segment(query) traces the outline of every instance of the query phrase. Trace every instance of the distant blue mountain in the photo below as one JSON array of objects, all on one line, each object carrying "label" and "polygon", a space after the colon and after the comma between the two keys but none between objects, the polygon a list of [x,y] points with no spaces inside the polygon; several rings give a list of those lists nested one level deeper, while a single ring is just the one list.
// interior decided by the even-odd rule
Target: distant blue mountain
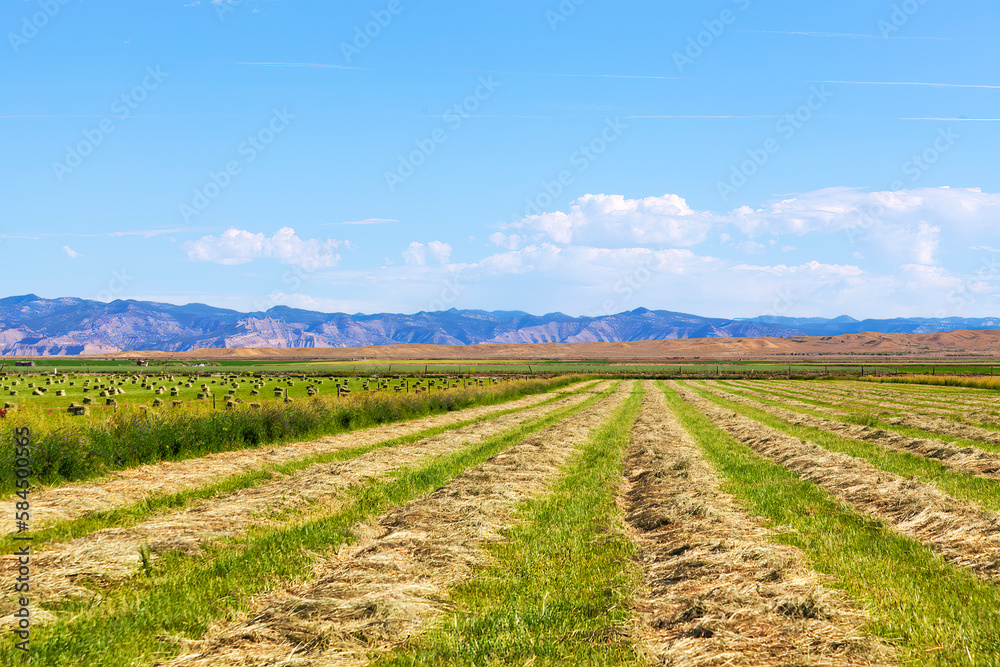
[{"label": "distant blue mountain", "polygon": [[909,318],[857,320],[844,315],[833,319],[814,318],[762,317],[747,319],[708,318],[690,314],[641,308],[603,317],[573,317],[559,312],[538,316],[519,311],[451,310],[410,314],[361,314],[327,313],[277,306],[263,312],[246,313],[199,304],[176,305],[146,301],[120,300],[109,303],[73,298],[45,299],[31,294],[0,299],[0,354],[37,355],[94,354],[130,350],[182,351],[201,348],[274,347],[278,348],[375,346],[403,343],[456,344],[571,342],[613,342],[686,338],[785,336],[828,336],[861,332],[924,333],[963,329],[1000,329],[1000,318]]}]

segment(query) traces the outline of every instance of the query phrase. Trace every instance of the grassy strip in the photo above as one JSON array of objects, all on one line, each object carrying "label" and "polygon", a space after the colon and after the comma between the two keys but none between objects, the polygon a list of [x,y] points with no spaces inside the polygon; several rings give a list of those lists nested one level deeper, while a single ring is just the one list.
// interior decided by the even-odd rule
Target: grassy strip
[{"label": "grassy strip", "polygon": [[407,643],[397,652],[372,663],[379,666],[426,665],[646,665],[622,630],[630,617],[628,600],[639,579],[629,561],[635,547],[619,531],[621,520],[615,504],[616,490],[622,474],[622,456],[630,441],[630,431],[639,414],[643,390],[641,383],[606,424],[594,432],[583,450],[568,466],[567,475],[559,480],[550,495],[525,502],[517,514],[523,521],[505,532],[506,541],[489,547],[493,562],[474,578],[451,591],[451,603],[459,608],[434,630]]},{"label": "grassy strip", "polygon": [[911,377],[865,378],[864,381],[889,383],[894,384],[911,384],[993,390],[1000,390],[1000,378],[988,377],[978,377],[974,378],[930,375],[920,375]]},{"label": "grassy strip", "polygon": [[1000,588],[960,568],[948,564],[916,541],[897,534],[885,525],[841,505],[816,485],[767,460],[714,425],[694,407],[682,400],[676,390],[663,386],[668,403],[725,481],[723,489],[739,498],[751,512],[769,520],[772,525],[785,528],[773,538],[803,550],[816,570],[834,576],[836,586],[873,612],[867,631],[895,642],[903,664],[952,665],[997,665],[996,658],[1000,653]]},{"label": "grassy strip", "polygon": [[[888,403],[895,404],[891,406],[886,405],[884,409],[898,412],[907,408],[929,416],[952,419],[957,422],[980,424],[965,419],[964,410],[982,410],[994,406],[981,402],[970,402],[966,396],[953,395],[943,396],[939,394],[929,393],[917,396],[898,392],[890,392],[868,393],[869,387],[843,387],[838,385],[825,395],[849,401],[854,397],[867,402],[862,406],[866,409],[878,408]],[[998,424],[987,422],[985,427],[995,430],[1000,430]],[[781,388],[782,391],[789,392],[788,388]],[[816,394],[807,394],[814,399]],[[937,388],[930,388],[933,393]],[[935,412],[925,412],[931,409]]]},{"label": "grassy strip", "polygon": [[[938,440],[959,447],[974,447],[988,452],[1000,453],[1000,445],[984,440],[978,440],[910,426],[892,423],[882,418],[878,411],[852,411],[838,408],[836,404],[810,400],[810,403],[829,407],[842,414],[841,419],[846,422],[897,433],[908,437]],[[783,408],[792,411],[828,419],[836,417],[824,412],[784,403],[780,401],[749,395],[745,391],[735,390],[726,386],[716,385],[721,390],[731,394],[743,396],[764,404]],[[760,390],[764,393],[780,398],[781,394],[772,390]]]},{"label": "grassy strip", "polygon": [[777,389],[786,393],[795,393],[799,396],[806,396],[813,399],[817,399],[817,393],[836,400],[857,405],[862,409],[880,408],[884,406],[886,410],[898,411],[909,409],[917,411],[924,410],[936,410],[938,413],[922,413],[932,416],[944,416],[960,420],[962,416],[960,409],[966,405],[956,406],[955,402],[929,401],[922,401],[916,402],[905,400],[905,397],[878,395],[874,395],[861,391],[862,388],[847,388],[838,386],[828,387],[823,387],[823,391],[815,390],[811,393],[804,393],[794,392],[786,386]]},{"label": "grassy strip", "polygon": [[[33,422],[31,413],[17,412],[0,421],[0,442],[12,442],[15,428],[26,425],[32,428],[32,477],[35,482],[52,485],[95,478],[110,471],[169,460],[176,461],[217,453],[339,433],[482,405],[491,405],[555,389],[580,380],[579,376],[512,382],[497,386],[412,394],[377,393],[342,399],[319,397],[288,404],[269,402],[255,408],[244,405],[234,409],[200,413],[168,408],[144,411],[136,407],[119,409],[105,421],[54,431],[43,421]],[[4,447],[0,449],[0,498],[14,492],[14,448]]]},{"label": "grassy strip", "polygon": [[977,503],[988,509],[1000,510],[1000,485],[995,480],[973,476],[949,469],[939,461],[907,452],[892,450],[873,442],[845,437],[814,427],[791,424],[762,410],[720,397],[702,388],[689,387],[703,398],[787,434],[819,445],[829,450],[865,460],[877,468],[907,478],[914,478],[933,485],[956,498]]},{"label": "grassy strip", "polygon": [[[228,477],[209,485],[161,496],[147,498],[137,503],[110,510],[94,512],[78,519],[63,521],[42,530],[31,532],[34,548],[53,541],[68,541],[108,528],[124,528],[132,526],[159,512],[179,510],[202,500],[265,484],[275,479],[277,475],[288,475],[313,465],[344,461],[366,454],[374,450],[408,444],[449,431],[495,419],[511,414],[543,406],[592,389],[598,382],[592,382],[570,392],[565,392],[529,406],[509,409],[454,423],[425,429],[415,433],[371,444],[305,458],[280,464],[274,464]],[[0,537],[0,553],[12,553],[18,546],[12,535]]]},{"label": "grassy strip", "polygon": [[[360,522],[440,488],[457,475],[523,440],[527,436],[585,409],[615,391],[613,387],[582,402],[519,425],[473,446],[439,456],[417,467],[405,466],[351,489],[336,512],[286,527],[262,530],[226,544],[208,544],[203,555],[195,558],[174,554],[168,556],[145,577],[138,577],[106,598],[70,618],[63,614],[55,623],[32,631],[31,653],[34,663],[49,665],[99,664],[108,667],[148,664],[178,653],[177,644],[159,638],[165,636],[201,637],[213,622],[252,608],[252,599],[289,581],[300,580],[310,573],[316,554],[328,552],[354,540],[353,527]],[[16,651],[10,642],[0,647],[0,664],[14,664]]]}]

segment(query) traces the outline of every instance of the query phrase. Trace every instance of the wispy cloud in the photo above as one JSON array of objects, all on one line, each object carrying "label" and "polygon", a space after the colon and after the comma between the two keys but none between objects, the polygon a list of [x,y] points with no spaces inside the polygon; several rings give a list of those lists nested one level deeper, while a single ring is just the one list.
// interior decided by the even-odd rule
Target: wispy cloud
[{"label": "wispy cloud", "polygon": [[397,219],[367,218],[362,220],[338,222],[334,223],[323,223],[326,225],[363,225],[384,224],[398,222]]},{"label": "wispy cloud", "polygon": [[166,234],[181,232],[197,232],[206,230],[208,228],[199,227],[195,228],[186,226],[172,226],[174,227],[140,230],[128,230],[111,232],[107,235],[114,237],[131,236],[141,236],[145,238],[149,238]]},{"label": "wispy cloud", "polygon": [[851,84],[852,85],[875,85],[898,86],[919,86],[942,87],[968,88],[991,89],[1000,89],[1000,85],[978,84],[964,84],[929,82],[905,82],[883,81],[861,81],[839,80],[814,80],[809,83]]},{"label": "wispy cloud", "polygon": [[899,120],[939,121],[960,122],[995,122],[1000,121],[1000,118],[980,118],[958,117],[903,117],[898,119]]},{"label": "wispy cloud", "polygon": [[70,247],[64,244],[63,249],[70,258],[76,258],[81,256],[81,254],[74,250]]},{"label": "wispy cloud", "polygon": [[926,36],[884,36],[880,34],[854,33],[842,33],[815,31],[795,31],[773,30],[759,30],[744,29],[740,30],[733,30],[733,32],[767,34],[777,34],[829,38],[854,38],[877,39],[901,39],[922,40],[945,41],[953,41],[954,38]]},{"label": "wispy cloud", "polygon": [[343,65],[320,63],[279,62],[253,62],[237,61],[230,64],[249,66],[278,67],[315,68],[354,70],[368,69]]},{"label": "wispy cloud", "polygon": [[441,71],[498,74],[524,76],[553,77],[592,78],[648,79],[659,80],[685,80],[689,77],[649,75],[613,74],[571,73],[553,73],[531,72],[504,71],[484,69],[446,69]]}]

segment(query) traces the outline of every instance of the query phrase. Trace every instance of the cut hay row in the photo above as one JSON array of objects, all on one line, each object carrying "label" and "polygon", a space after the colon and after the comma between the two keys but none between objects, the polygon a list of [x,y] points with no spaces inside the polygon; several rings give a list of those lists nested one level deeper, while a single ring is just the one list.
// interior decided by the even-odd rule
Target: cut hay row
[{"label": "cut hay row", "polygon": [[833,577],[834,585],[871,612],[872,621],[867,630],[886,639],[896,648],[901,664],[928,664],[975,667],[995,664],[1000,651],[1000,586],[963,568],[948,563],[929,548],[880,521],[850,507],[814,483],[763,455],[716,425],[702,411],[682,398],[675,384],[661,384],[669,405],[701,448],[707,460],[725,482],[723,489],[733,494],[752,514],[765,518],[774,528],[776,541],[801,548],[816,569]]},{"label": "cut hay row", "polygon": [[621,481],[623,457],[630,440],[631,429],[641,409],[643,385],[636,383],[630,396],[599,428],[595,429],[569,461],[546,494],[523,501],[515,509],[516,522],[503,532],[503,540],[485,545],[489,562],[475,569],[474,576],[448,591],[452,610],[426,633],[412,638],[389,655],[375,659],[377,667],[436,667],[440,665],[614,665],[632,667],[645,666],[627,630],[631,619],[629,600],[639,577],[631,560],[634,547],[624,534],[620,511],[615,502]]},{"label": "cut hay row", "polygon": [[956,447],[938,439],[915,438],[863,425],[844,422],[797,411],[755,400],[745,393],[736,393],[731,389],[708,382],[700,384],[715,395],[765,412],[790,424],[816,428],[848,438],[869,441],[884,447],[937,460],[948,467],[966,474],[1000,481],[1000,455],[972,447]]},{"label": "cut hay row", "polygon": [[864,402],[865,407],[878,409],[882,408],[929,415],[969,419],[971,415],[977,415],[973,420],[984,417],[987,421],[991,418],[995,420],[997,415],[988,411],[993,405],[981,401],[970,402],[958,396],[939,395],[916,399],[906,395],[882,390],[882,386],[871,383],[855,381],[851,384],[839,383],[824,383],[817,385],[779,381],[774,386],[785,392],[797,390],[801,396],[828,401],[833,398],[842,401]]},{"label": "cut hay row", "polygon": [[243,665],[247,664],[366,665],[372,654],[383,653],[409,637],[422,632],[448,608],[448,589],[469,576],[474,566],[484,563],[483,545],[500,539],[500,530],[512,521],[511,509],[524,499],[543,492],[576,447],[619,406],[627,394],[628,386],[622,384],[612,400],[606,400],[533,435],[512,448],[467,471],[436,492],[369,522],[362,531],[363,539],[318,562],[310,579],[260,601],[247,620],[214,628],[204,639],[190,644],[187,652],[170,665]]},{"label": "cut hay row", "polygon": [[[449,452],[417,466],[402,466],[380,477],[346,488],[340,506],[326,512],[319,505],[309,514],[279,527],[254,531],[224,543],[207,545],[202,556],[171,555],[124,586],[109,589],[98,605],[70,606],[51,623],[32,630],[32,659],[40,664],[63,664],[67,655],[72,655],[73,664],[100,664],[104,667],[135,666],[167,658],[176,653],[191,640],[203,637],[210,627],[237,617],[267,596],[308,578],[318,558],[356,540],[355,527],[446,486],[454,477],[517,444],[526,437],[566,419],[607,398],[612,389],[506,431],[476,445]],[[14,661],[14,646],[0,644],[0,664]]]},{"label": "cut hay row", "polygon": [[717,426],[762,455],[816,484],[842,502],[888,524],[901,534],[911,537],[935,549],[948,561],[1000,583],[1000,516],[996,512],[984,510],[973,503],[960,501],[931,485],[883,471],[860,459],[827,450],[817,445],[785,434],[706,400],[687,387],[679,387],[683,399],[702,412]]},{"label": "cut hay row", "polygon": [[[155,567],[164,553],[200,554],[209,542],[242,535],[248,528],[258,529],[276,526],[291,519],[298,520],[314,506],[323,505],[323,511],[335,510],[344,489],[405,465],[415,466],[431,457],[479,443],[503,431],[584,401],[590,394],[568,395],[555,402],[524,409],[414,442],[371,451],[340,462],[315,464],[254,487],[197,501],[179,510],[156,515],[129,527],[114,527],[66,542],[49,544],[35,552],[32,558],[37,575],[34,579],[39,591],[35,599],[40,604],[95,597],[94,589],[103,590],[136,574],[144,562]],[[17,595],[6,591],[0,599],[0,628],[13,619],[9,614],[17,607]],[[0,570],[4,567],[13,556],[0,556]]]},{"label": "cut hay row", "polygon": [[926,437],[939,437],[947,441],[955,441],[962,446],[974,445],[990,451],[1000,452],[1000,434],[995,431],[947,419],[917,415],[912,413],[896,413],[879,415],[874,406],[861,413],[818,398],[806,401],[789,398],[787,394],[771,388],[741,385],[736,385],[745,393],[780,401],[785,405],[800,412],[819,414],[835,418],[862,419],[889,430],[896,430],[905,434],[918,435]]},{"label": "cut hay row", "polygon": [[[947,408],[943,406],[935,407],[896,402],[882,396],[874,395],[867,391],[867,386],[861,385],[853,391],[838,391],[836,387],[829,387],[825,384],[818,385],[802,382],[794,384],[782,382],[767,384],[767,391],[778,395],[813,404],[817,407],[842,411],[905,411],[909,413],[918,413],[930,416],[961,416],[960,412],[953,407]],[[745,383],[738,383],[742,387],[752,386]]]},{"label": "cut hay row", "polygon": [[915,391],[906,385],[893,385],[876,382],[854,382],[850,383],[834,382],[834,386],[845,391],[857,390],[862,387],[869,395],[884,396],[902,403],[918,405],[926,405],[930,407],[953,406],[969,411],[986,410],[996,410],[996,392],[980,390],[961,390],[949,391],[941,387],[928,387]]},{"label": "cut hay row", "polygon": [[639,551],[645,585],[635,602],[639,625],[636,635],[654,664],[760,666],[818,663],[833,666],[894,664],[892,652],[884,645],[857,630],[871,620],[840,593],[824,586],[825,578],[810,568],[799,549],[774,543],[774,534],[719,488],[719,480],[703,458],[699,448],[666,405],[663,392],[649,388],[626,461],[626,481],[622,504]]},{"label": "cut hay row", "polygon": [[[311,441],[292,443],[280,446],[229,451],[177,462],[165,462],[113,472],[109,479],[79,484],[72,484],[32,493],[32,523],[36,530],[59,521],[75,519],[89,513],[123,507],[151,498],[197,488],[215,482],[219,479],[322,454],[398,438],[427,429],[479,418],[511,409],[524,408],[562,396],[551,391],[496,405],[482,406],[330,436]],[[15,531],[12,516],[4,516],[2,525],[4,534]]]},{"label": "cut hay row", "polygon": [[[996,425],[997,415],[986,411],[982,405],[971,405],[944,397],[934,402],[926,401],[915,402],[884,394],[872,389],[871,383],[856,383],[851,387],[828,387],[824,384],[817,386],[802,386],[803,391],[798,394],[802,398],[855,405],[864,410],[901,412],[905,414],[920,414],[932,419],[945,420],[957,420],[974,422],[983,421],[989,425],[993,421],[993,431],[997,430],[1000,426]],[[781,383],[777,387],[780,391],[789,392],[790,386],[786,383]]]}]

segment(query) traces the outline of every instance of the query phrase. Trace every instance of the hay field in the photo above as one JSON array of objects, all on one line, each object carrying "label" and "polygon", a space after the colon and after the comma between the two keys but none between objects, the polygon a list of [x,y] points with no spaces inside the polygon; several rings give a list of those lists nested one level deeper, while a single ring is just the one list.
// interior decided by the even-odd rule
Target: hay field
[{"label": "hay field", "polygon": [[[859,381],[732,380],[582,381],[507,400],[323,437],[124,468],[111,476],[32,489],[31,664],[54,665],[836,665],[1000,665],[1000,408],[991,389],[865,383]],[[3,625],[13,626],[20,600],[7,588],[0,598]],[[9,640],[0,647],[0,664],[15,664],[23,657]],[[13,495],[3,554],[13,553]],[[0,570],[13,578],[18,559],[4,555]]]}]

